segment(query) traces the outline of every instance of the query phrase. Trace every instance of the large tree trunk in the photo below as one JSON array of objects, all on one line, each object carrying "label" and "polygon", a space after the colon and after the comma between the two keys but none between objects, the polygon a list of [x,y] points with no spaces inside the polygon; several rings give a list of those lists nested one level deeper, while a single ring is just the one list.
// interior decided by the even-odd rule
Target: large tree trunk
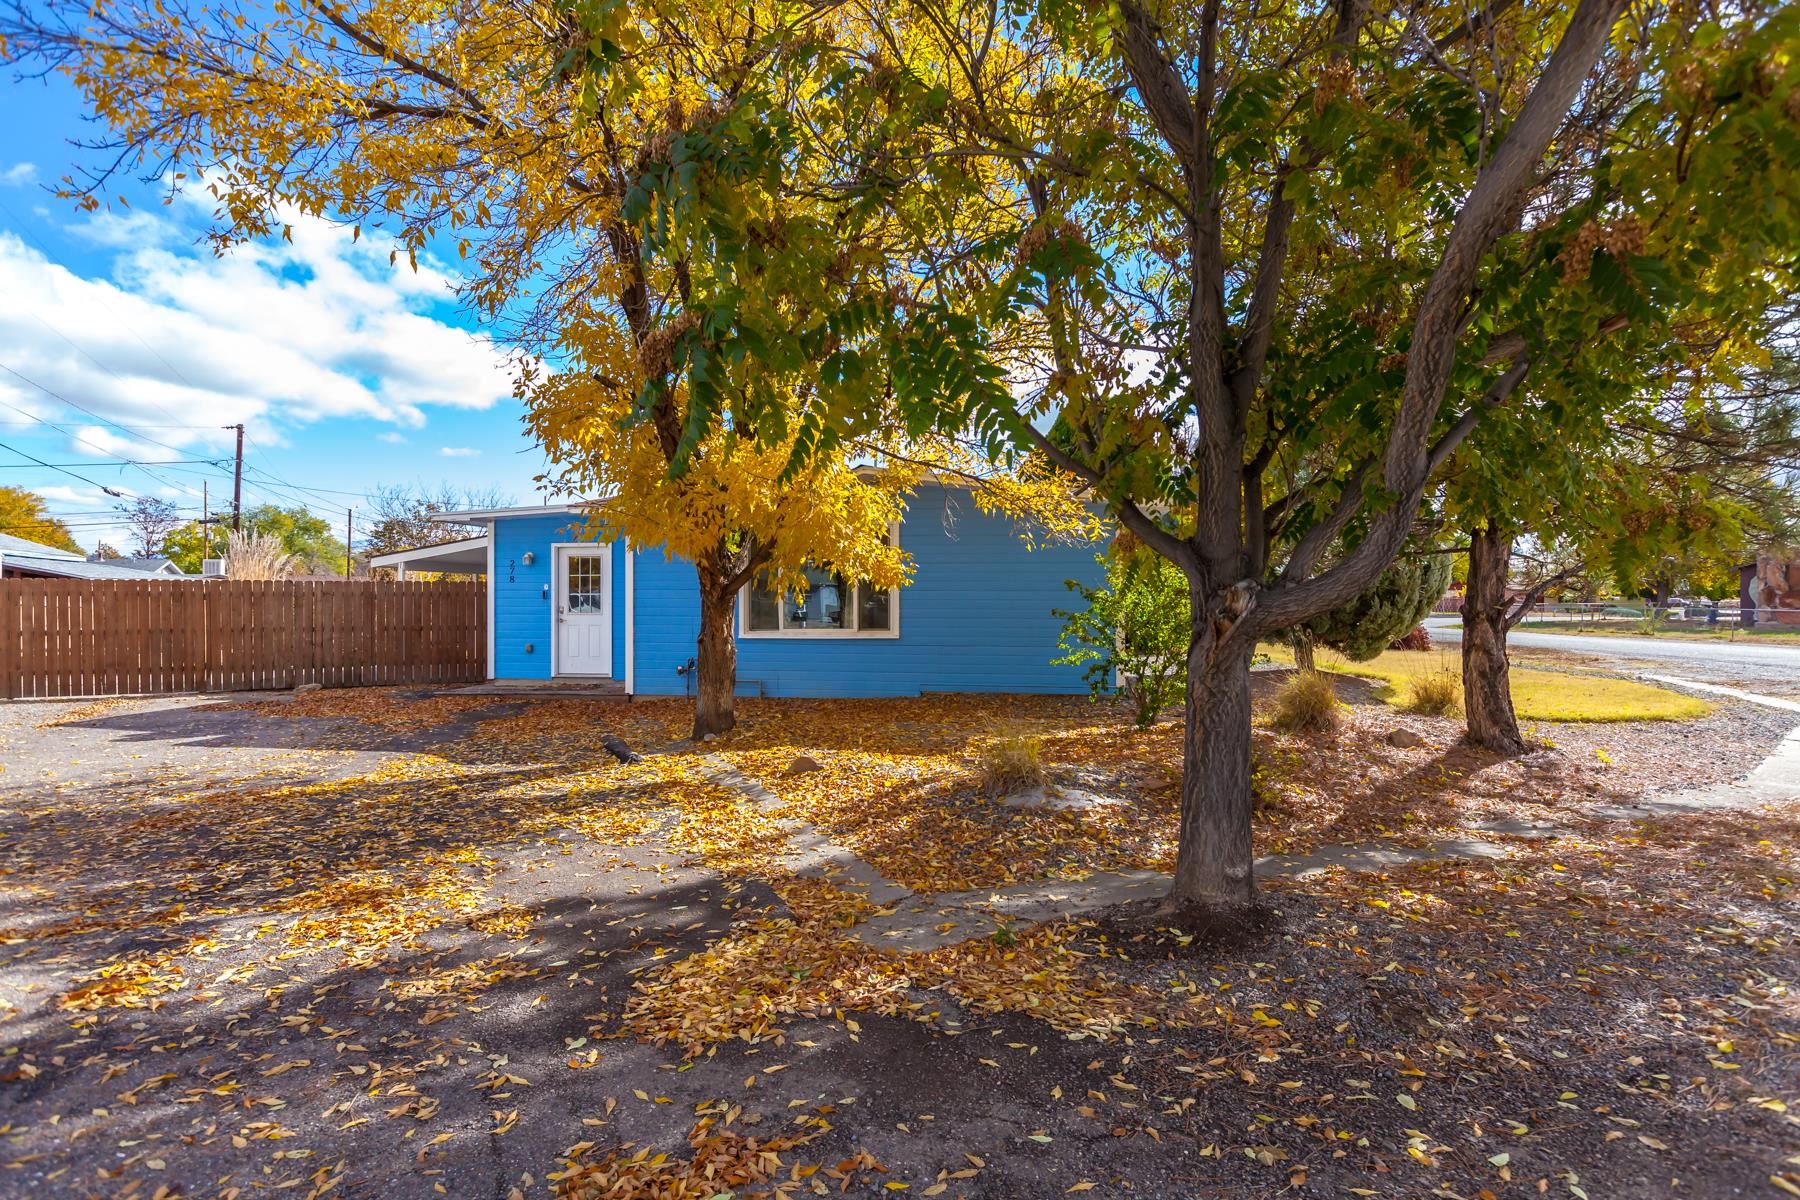
[{"label": "large tree trunk", "polygon": [[697,740],[708,734],[721,734],[735,727],[736,653],[734,631],[735,592],[726,585],[728,581],[703,566],[700,572],[700,629],[697,642],[696,671],[696,697],[693,736]]},{"label": "large tree trunk", "polygon": [[1487,525],[1472,531],[1467,585],[1463,607],[1462,676],[1468,741],[1499,753],[1516,754],[1525,750],[1511,699],[1506,635],[1508,630],[1506,589],[1512,545],[1511,535]]},{"label": "large tree trunk", "polygon": [[1172,907],[1198,906],[1227,912],[1249,906],[1254,898],[1252,833],[1250,662],[1253,648],[1248,638],[1233,637],[1220,644],[1213,631],[1213,614],[1196,595],[1193,609],[1196,633],[1189,652],[1179,852],[1169,902]]},{"label": "large tree trunk", "polygon": [[1297,634],[1293,642],[1294,656],[1296,666],[1300,671],[1312,673],[1317,671],[1315,648],[1313,641],[1303,634]]}]

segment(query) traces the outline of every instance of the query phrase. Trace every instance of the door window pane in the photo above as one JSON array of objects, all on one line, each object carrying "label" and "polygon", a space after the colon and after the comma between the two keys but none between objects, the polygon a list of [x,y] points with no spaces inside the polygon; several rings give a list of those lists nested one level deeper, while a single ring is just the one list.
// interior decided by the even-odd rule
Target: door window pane
[{"label": "door window pane", "polygon": [[600,613],[604,611],[602,555],[569,555],[566,560],[566,587],[565,608],[568,613]]}]

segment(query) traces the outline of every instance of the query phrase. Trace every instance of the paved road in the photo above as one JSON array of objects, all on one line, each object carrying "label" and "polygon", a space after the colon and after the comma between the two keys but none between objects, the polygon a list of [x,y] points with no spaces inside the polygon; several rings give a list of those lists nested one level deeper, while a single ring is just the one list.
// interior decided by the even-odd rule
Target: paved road
[{"label": "paved road", "polygon": [[[1736,641],[1686,641],[1664,638],[1531,632],[1527,626],[1510,633],[1508,643],[1515,647],[1557,650],[1610,659],[1622,665],[1641,666],[1669,674],[1687,676],[1710,682],[1744,683],[1784,692],[1800,688],[1800,645]],[[1461,623],[1452,618],[1432,618],[1426,623],[1434,639],[1449,643],[1460,643]]]}]

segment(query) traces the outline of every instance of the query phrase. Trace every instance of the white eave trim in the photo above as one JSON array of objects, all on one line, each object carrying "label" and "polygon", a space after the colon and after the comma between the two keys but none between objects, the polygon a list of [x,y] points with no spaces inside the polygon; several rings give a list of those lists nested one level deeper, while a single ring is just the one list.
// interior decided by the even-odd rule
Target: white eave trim
[{"label": "white eave trim", "polygon": [[490,540],[488,534],[480,536],[373,556],[368,560],[371,567],[392,567],[486,550]]},{"label": "white eave trim", "polygon": [[468,525],[489,523],[496,519],[542,515],[553,515],[583,512],[600,505],[605,501],[579,501],[566,503],[435,513],[428,518],[435,523]]}]

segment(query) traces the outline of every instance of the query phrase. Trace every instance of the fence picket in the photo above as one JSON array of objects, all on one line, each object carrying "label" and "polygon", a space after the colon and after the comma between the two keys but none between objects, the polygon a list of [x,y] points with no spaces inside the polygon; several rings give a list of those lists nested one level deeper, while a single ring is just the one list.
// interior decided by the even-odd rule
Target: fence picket
[{"label": "fence picket", "polygon": [[480,681],[485,675],[486,597],[485,583],[394,581],[83,580],[10,578],[0,581],[0,699],[288,688],[307,681],[339,686]]}]

